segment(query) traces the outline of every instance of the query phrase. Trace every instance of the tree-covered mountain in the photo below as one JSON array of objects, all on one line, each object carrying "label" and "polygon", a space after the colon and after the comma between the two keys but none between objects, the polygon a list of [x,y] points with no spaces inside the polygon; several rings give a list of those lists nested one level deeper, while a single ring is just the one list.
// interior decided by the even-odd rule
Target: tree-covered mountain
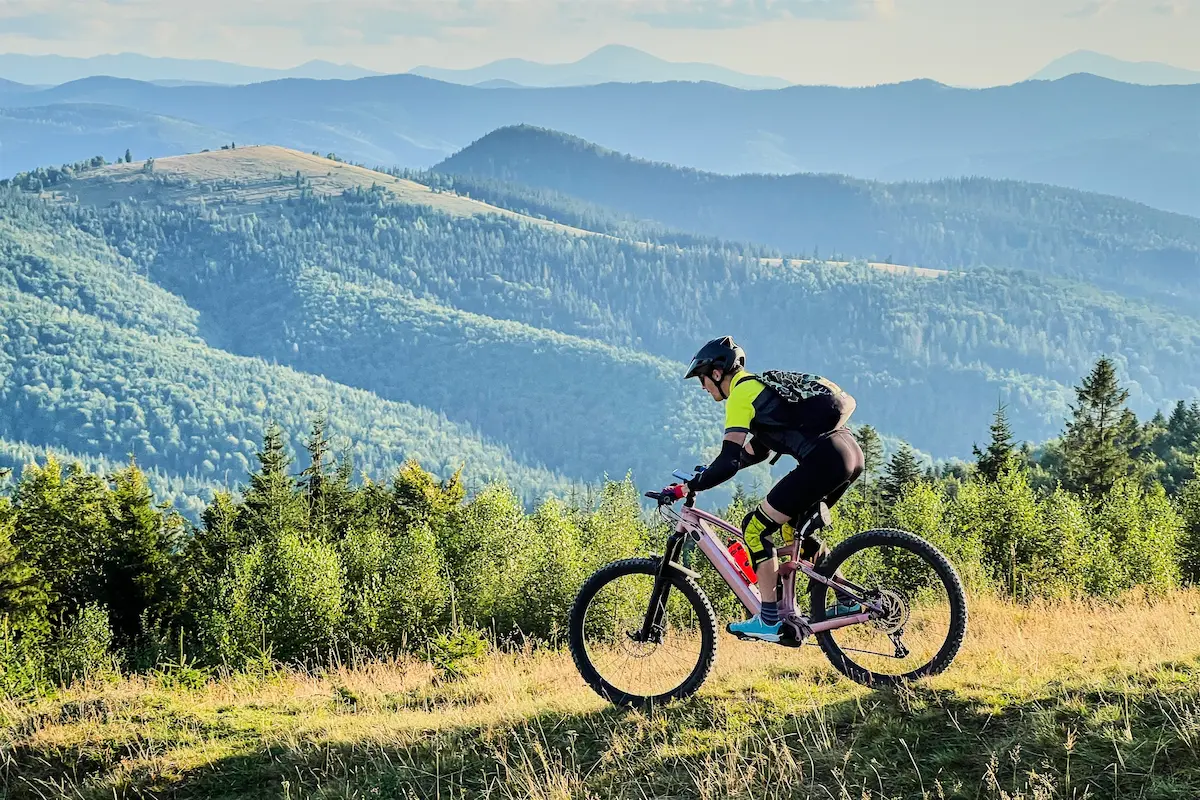
[{"label": "tree-covered mountain", "polygon": [[856,418],[939,456],[968,456],[999,396],[1009,404],[1014,425],[1035,440],[1058,434],[1075,381],[1102,352],[1112,355],[1141,415],[1200,394],[1200,320],[1058,276],[994,269],[921,273],[767,257],[761,249],[640,228],[641,240],[535,219],[439,188],[280,148],[238,148],[161,161],[46,171],[21,178],[45,199],[7,189],[1,231],[4,316],[0,439],[120,460],[131,451],[143,465],[172,475],[219,482],[243,473],[268,415],[299,432],[319,409],[363,447],[358,458],[382,471],[402,456],[416,455],[442,473],[467,460],[478,480],[503,475],[531,494],[632,471],[639,482],[659,480],[675,467],[700,463],[720,438],[720,408],[683,376],[683,364],[707,337],[731,332],[750,353],[750,367],[808,370],[831,376],[859,398]]},{"label": "tree-covered mountain", "polygon": [[[88,116],[113,114],[99,106],[119,106],[128,112],[184,120],[200,129],[222,132],[202,147],[215,148],[228,141],[281,144],[305,151],[333,152],[363,164],[428,168],[500,126],[527,124],[560,130],[636,156],[721,173],[832,172],[879,180],[917,180],[978,176],[1042,182],[1127,197],[1159,208],[1200,215],[1200,147],[1194,134],[1200,122],[1200,86],[1136,86],[1084,75],[984,89],[955,89],[928,80],[865,88],[799,86],[776,90],[746,91],[711,83],[612,83],[589,87],[532,88],[514,92],[449,84],[411,74],[328,81],[291,79],[240,86],[164,86],[113,78],[90,78],[16,96],[0,95],[0,105],[25,109],[67,105],[40,121],[36,111],[22,110],[20,126],[41,125],[60,135],[51,146],[35,136],[14,137],[14,121],[0,119],[0,140],[5,141],[4,170],[12,172],[94,156]],[[179,153],[178,142],[165,138],[141,144],[136,155],[157,157]],[[86,120],[67,138],[54,116],[71,112]]]},{"label": "tree-covered mountain", "polygon": [[387,471],[413,456],[445,476],[467,463],[485,480],[507,478],[531,498],[550,490],[565,490],[569,482],[546,469],[517,461],[503,445],[483,438],[469,424],[452,422],[428,409],[382,399],[376,395],[253,357],[239,356],[211,347],[197,335],[202,317],[179,298],[147,279],[136,263],[78,224],[71,214],[10,190],[0,190],[0,462],[8,465],[52,451],[102,466],[121,463],[131,456],[152,473],[158,489],[188,510],[218,486],[235,485],[247,473],[269,419],[303,430],[317,414],[327,414],[335,432],[356,442],[352,458],[360,468]]},{"label": "tree-covered mountain", "polygon": [[[734,240],[760,242],[790,253],[851,254],[857,257],[947,269],[989,267],[1018,268],[1079,279],[1116,291],[1156,299],[1193,314],[1200,309],[1200,219],[1165,212],[1122,199],[1050,186],[979,178],[885,184],[831,175],[721,175],[636,159],[554,131],[520,126],[495,131],[435,167],[437,173],[455,175],[458,190],[512,205],[537,205],[539,192],[550,191],[556,204],[574,198],[680,229]],[[523,195],[513,192],[513,183],[528,187]]]}]

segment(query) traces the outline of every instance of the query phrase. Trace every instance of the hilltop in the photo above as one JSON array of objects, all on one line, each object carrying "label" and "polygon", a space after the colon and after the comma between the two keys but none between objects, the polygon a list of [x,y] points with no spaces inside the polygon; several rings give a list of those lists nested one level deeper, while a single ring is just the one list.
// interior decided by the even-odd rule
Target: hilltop
[{"label": "hilltop", "polygon": [[262,145],[218,150],[154,159],[149,168],[146,161],[110,164],[77,173],[74,180],[54,190],[51,195],[97,206],[138,196],[150,196],[162,203],[221,203],[231,207],[254,206],[298,197],[305,193],[317,196],[338,196],[351,189],[382,189],[401,203],[426,206],[450,216],[498,215],[573,235],[587,235],[591,232],[531,217],[452,193],[435,191],[426,185],[338,160],[273,145]]},{"label": "hilltop", "polygon": [[1119,292],[1158,300],[1187,313],[1200,308],[1200,219],[1165,212],[1122,199],[1043,185],[976,178],[922,183],[880,183],[836,175],[811,174],[727,176],[636,158],[557,131],[519,125],[494,131],[435,167],[435,172],[527,186],[615,209],[678,229],[771,246],[789,254],[848,254],[856,257],[945,269],[993,267],[1018,268],[1081,279]]},{"label": "hilltop", "polygon": [[[453,190],[441,190],[408,178],[400,177],[330,158],[272,145],[259,145],[173,156],[154,160],[149,168],[146,161],[108,164],[76,173],[70,182],[50,188],[47,196],[94,206],[136,197],[151,197],[162,203],[219,203],[231,208],[259,206],[307,195],[338,196],[351,189],[383,189],[399,203],[425,206],[453,217],[495,215],[573,236],[612,236],[601,230],[593,230],[530,214],[479,199]],[[942,270],[878,262],[865,262],[873,269],[930,277],[946,273]],[[782,258],[761,258],[763,264],[782,266]],[[847,266],[848,261],[822,261],[826,265]],[[647,247],[656,245],[634,239],[632,243]]]},{"label": "hilltop", "polygon": [[1200,84],[1200,71],[1185,69],[1161,62],[1147,61],[1129,61],[1093,51],[1079,50],[1056,59],[1030,77],[1030,80],[1056,80],[1076,73],[1086,73],[1117,81],[1136,84],[1151,85]]}]

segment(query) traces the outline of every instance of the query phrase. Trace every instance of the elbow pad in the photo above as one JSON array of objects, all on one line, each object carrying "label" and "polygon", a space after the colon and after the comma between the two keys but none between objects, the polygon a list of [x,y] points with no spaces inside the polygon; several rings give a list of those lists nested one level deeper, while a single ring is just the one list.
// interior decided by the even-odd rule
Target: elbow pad
[{"label": "elbow pad", "polygon": [[735,475],[740,467],[741,457],[743,450],[742,446],[726,439],[723,443],[721,452],[708,468],[698,476],[687,483],[689,489],[693,491],[703,491],[717,486]]},{"label": "elbow pad", "polygon": [[756,465],[764,461],[769,457],[771,450],[761,442],[757,442],[756,447],[756,451],[753,455],[746,449],[741,450],[739,457],[740,468],[745,468]]}]

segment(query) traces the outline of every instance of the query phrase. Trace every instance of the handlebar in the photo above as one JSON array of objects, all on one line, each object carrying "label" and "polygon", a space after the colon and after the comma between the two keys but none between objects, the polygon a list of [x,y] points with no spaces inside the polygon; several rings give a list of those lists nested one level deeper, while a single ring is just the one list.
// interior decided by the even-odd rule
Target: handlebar
[{"label": "handlebar", "polygon": [[[671,495],[661,492],[645,492],[643,496],[657,501],[659,507],[671,505],[678,499]],[[695,497],[694,493],[688,493],[684,499],[685,506],[690,507],[694,506]]]}]

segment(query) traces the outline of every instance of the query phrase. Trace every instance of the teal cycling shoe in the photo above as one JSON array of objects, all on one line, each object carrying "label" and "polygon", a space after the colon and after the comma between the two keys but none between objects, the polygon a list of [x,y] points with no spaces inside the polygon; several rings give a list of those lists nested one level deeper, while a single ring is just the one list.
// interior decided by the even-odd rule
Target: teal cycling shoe
[{"label": "teal cycling shoe", "polygon": [[764,623],[758,614],[748,620],[732,623],[726,627],[729,632],[741,638],[749,638],[775,643],[780,642],[782,623],[777,623],[772,626]]}]

